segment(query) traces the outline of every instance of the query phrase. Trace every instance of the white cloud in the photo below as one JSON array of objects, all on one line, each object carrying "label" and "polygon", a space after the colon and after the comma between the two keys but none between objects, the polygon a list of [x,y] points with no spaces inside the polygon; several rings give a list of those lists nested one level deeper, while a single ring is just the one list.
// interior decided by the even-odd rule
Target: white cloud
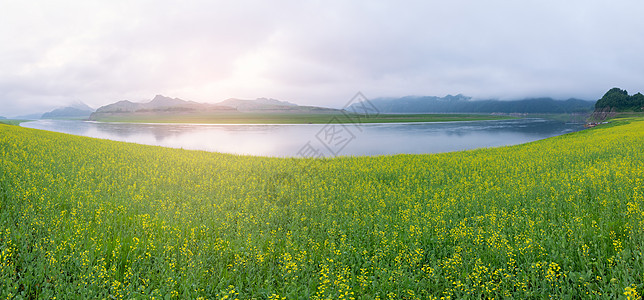
[{"label": "white cloud", "polygon": [[356,92],[361,91],[371,97],[383,96],[464,94],[475,97],[509,98],[535,96],[598,98],[610,87],[619,86],[633,92],[643,91],[644,47],[644,20],[639,15],[644,5],[641,1],[608,2],[604,1],[425,1],[398,2],[390,1],[151,1],[30,1],[0,0],[0,71],[0,116],[36,111],[78,100],[97,106],[124,99],[145,100],[158,93],[200,101],[218,101],[231,97],[273,97],[305,104],[340,106]]}]

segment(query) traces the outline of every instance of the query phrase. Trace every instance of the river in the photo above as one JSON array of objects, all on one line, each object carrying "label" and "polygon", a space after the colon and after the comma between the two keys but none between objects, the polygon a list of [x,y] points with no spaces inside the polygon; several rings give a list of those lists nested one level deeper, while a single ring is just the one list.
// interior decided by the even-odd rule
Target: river
[{"label": "river", "polygon": [[562,122],[536,118],[481,121],[382,124],[311,124],[247,125],[176,124],[103,123],[99,122],[58,120],[40,120],[20,124],[25,127],[112,140],[195,150],[264,156],[289,157],[317,157],[377,155],[435,153],[519,144],[582,130],[583,124]]}]

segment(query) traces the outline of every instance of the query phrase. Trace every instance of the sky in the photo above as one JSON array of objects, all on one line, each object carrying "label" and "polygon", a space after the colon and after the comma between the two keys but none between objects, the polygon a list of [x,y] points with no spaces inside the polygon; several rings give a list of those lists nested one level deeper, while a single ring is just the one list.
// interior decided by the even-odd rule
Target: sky
[{"label": "sky", "polygon": [[201,102],[217,102],[230,98],[251,99],[266,97],[307,105],[342,107],[359,91],[368,98],[416,95],[440,96],[462,94],[478,99],[517,99],[531,97],[598,99],[611,87],[620,87],[633,94],[644,89],[644,0],[602,1],[501,0],[403,1],[302,1],[122,0],[102,1],[0,0],[0,117],[46,111],[81,100],[94,108],[121,100],[148,101],[158,94]]}]

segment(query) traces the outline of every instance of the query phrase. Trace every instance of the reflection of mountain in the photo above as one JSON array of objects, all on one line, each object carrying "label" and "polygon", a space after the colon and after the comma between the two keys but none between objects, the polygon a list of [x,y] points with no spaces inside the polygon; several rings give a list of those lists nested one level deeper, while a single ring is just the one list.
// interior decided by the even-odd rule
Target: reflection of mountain
[{"label": "reflection of mountain", "polygon": [[168,138],[180,136],[189,133],[212,130],[214,128],[226,132],[234,132],[242,134],[246,132],[256,133],[257,132],[268,132],[273,131],[277,128],[282,128],[281,126],[269,125],[230,125],[206,126],[189,124],[183,125],[153,124],[110,123],[99,122],[91,124],[97,131],[108,135],[116,135],[124,138],[150,134],[154,136],[155,140],[160,142]]},{"label": "reflection of mountain", "polygon": [[168,138],[180,135],[200,129],[196,126],[178,125],[157,125],[135,124],[107,123],[94,123],[94,127],[100,132],[111,135],[116,135],[122,137],[131,137],[143,134],[152,134],[158,142]]},{"label": "reflection of mountain", "polygon": [[540,119],[518,119],[516,120],[478,121],[462,123],[461,122],[447,123],[435,123],[413,124],[394,126],[384,126],[384,128],[393,135],[400,134],[410,134],[417,135],[421,139],[423,135],[430,134],[436,134],[460,136],[464,136],[476,134],[480,132],[485,132],[489,134],[514,134],[534,136],[552,136],[583,129],[582,123],[577,126],[556,121]]}]

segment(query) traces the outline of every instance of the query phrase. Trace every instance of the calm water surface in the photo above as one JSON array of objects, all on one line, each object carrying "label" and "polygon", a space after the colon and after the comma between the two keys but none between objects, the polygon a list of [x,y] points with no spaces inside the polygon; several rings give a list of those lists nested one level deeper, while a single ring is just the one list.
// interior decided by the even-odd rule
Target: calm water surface
[{"label": "calm water surface", "polygon": [[309,124],[287,125],[223,125],[201,124],[141,124],[54,120],[40,120],[21,124],[21,126],[91,137],[159,146],[197,150],[265,156],[294,157],[302,156],[373,155],[436,153],[519,144],[581,130],[584,124],[566,123],[541,119],[518,119],[514,120],[389,124],[347,124],[341,125]]}]

